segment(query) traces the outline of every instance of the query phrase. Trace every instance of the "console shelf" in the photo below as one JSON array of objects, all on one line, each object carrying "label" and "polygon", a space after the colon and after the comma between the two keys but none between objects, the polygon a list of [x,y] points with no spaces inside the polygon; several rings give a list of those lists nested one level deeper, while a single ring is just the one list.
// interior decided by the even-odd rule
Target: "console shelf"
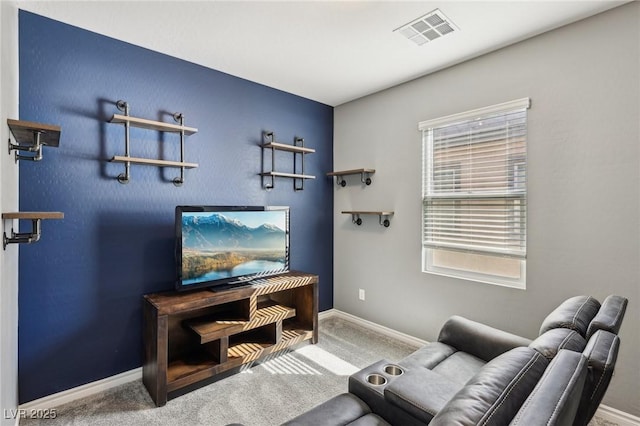
[{"label": "console shelf", "polygon": [[[212,378],[221,373],[261,359],[269,355],[305,341],[313,341],[313,331],[293,328],[283,330],[281,342],[275,344],[268,342],[248,342],[235,344],[229,347],[227,353],[227,361],[222,364],[213,359],[210,353],[202,349],[170,363],[167,370],[167,392],[174,392],[200,381]],[[154,399],[157,406],[165,405],[166,401],[160,404]]]},{"label": "console shelf", "polygon": [[318,342],[318,276],[297,272],[291,272],[283,275],[255,280],[246,286],[218,291],[204,290],[189,292],[170,292],[145,295],[144,300],[144,335],[145,357],[143,368],[143,382],[157,406],[165,405],[167,400],[195,387],[209,383],[220,374],[263,359],[267,356],[305,341]]}]

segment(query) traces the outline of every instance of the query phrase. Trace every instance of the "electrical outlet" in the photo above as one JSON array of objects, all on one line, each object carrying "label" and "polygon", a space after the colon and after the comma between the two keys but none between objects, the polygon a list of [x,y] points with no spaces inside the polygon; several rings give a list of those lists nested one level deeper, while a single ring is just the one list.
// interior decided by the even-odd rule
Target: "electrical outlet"
[{"label": "electrical outlet", "polygon": [[358,294],[359,300],[364,301],[365,299],[365,290],[363,289],[359,289],[359,293]]}]

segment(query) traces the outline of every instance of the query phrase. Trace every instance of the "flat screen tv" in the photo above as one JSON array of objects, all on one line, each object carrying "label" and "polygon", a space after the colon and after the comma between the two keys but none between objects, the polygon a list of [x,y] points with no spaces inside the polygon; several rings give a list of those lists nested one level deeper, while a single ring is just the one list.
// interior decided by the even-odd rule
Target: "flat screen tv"
[{"label": "flat screen tv", "polygon": [[289,271],[289,207],[247,206],[177,206],[175,212],[176,250],[176,260],[178,277],[175,288],[179,291],[210,287],[241,285],[255,278],[279,274]]}]

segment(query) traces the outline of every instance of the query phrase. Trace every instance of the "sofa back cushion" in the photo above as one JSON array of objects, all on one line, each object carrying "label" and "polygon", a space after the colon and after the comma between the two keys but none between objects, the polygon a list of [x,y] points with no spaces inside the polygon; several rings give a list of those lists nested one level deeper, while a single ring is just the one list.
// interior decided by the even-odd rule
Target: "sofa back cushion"
[{"label": "sofa back cushion", "polygon": [[460,316],[454,315],[447,320],[441,329],[438,338],[438,342],[448,345],[460,351],[468,353],[487,362],[501,354],[516,347],[530,345],[530,340]]},{"label": "sofa back cushion", "polygon": [[600,304],[597,300],[590,296],[576,296],[566,300],[546,317],[541,326],[539,334],[542,334],[549,330],[556,328],[566,328],[577,331],[581,336],[585,337],[590,323],[599,311]]},{"label": "sofa back cushion", "polygon": [[545,371],[543,375],[510,424],[515,426],[544,425],[548,426],[559,425],[572,425],[577,411],[587,372],[587,361],[581,352],[561,349]]},{"label": "sofa back cushion", "polygon": [[625,313],[628,300],[625,298],[620,296],[610,295],[604,300],[600,309],[596,315],[591,321],[587,330],[586,337],[588,340],[597,330],[603,330],[608,331],[614,334],[618,334]]},{"label": "sofa back cushion", "polygon": [[535,350],[527,347],[520,347],[511,350],[497,357],[488,363],[475,375],[468,382],[438,413],[429,425],[435,426],[468,425],[505,425],[513,418],[540,378],[548,364],[547,359]]},{"label": "sofa back cushion", "polygon": [[577,352],[582,352],[585,348],[587,341],[579,334],[574,330],[563,328],[556,328],[547,331],[534,340],[529,346],[542,354],[549,360],[553,359],[561,349],[568,349]]},{"label": "sofa back cushion", "polygon": [[603,398],[612,377],[619,350],[620,340],[617,335],[607,331],[601,330],[597,330],[589,340],[583,353],[587,360],[588,365],[587,376],[575,424],[587,424],[594,414]]}]

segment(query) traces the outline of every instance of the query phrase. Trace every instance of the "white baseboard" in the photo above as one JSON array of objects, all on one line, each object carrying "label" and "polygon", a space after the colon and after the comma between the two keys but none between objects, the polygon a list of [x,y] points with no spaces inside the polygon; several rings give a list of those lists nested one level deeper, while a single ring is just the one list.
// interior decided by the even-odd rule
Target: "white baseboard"
[{"label": "white baseboard", "polygon": [[332,309],[319,313],[319,319],[325,318],[336,317],[350,321],[377,332],[416,347],[421,347],[429,342],[378,324],[347,313],[336,309]]},{"label": "white baseboard", "polygon": [[635,416],[608,406],[601,404],[594,415],[607,422],[606,425],[613,424],[619,426],[640,426],[640,417]]},{"label": "white baseboard", "polygon": [[[94,382],[48,396],[21,405],[17,408],[27,411],[51,409],[78,399],[90,396],[132,381],[142,379],[142,367],[134,369]],[[420,347],[428,343],[428,342],[361,318],[335,309],[319,312],[319,319],[326,319],[334,317],[341,318],[355,323],[366,328],[416,347]],[[618,426],[640,426],[640,418],[611,407],[601,404],[595,415],[608,422]],[[18,426],[19,419],[16,419],[16,426]]]},{"label": "white baseboard", "polygon": [[75,400],[93,395],[135,380],[142,379],[142,366],[135,369],[67,390],[22,404],[17,408],[25,410],[27,414],[31,411],[44,410],[51,409]]}]

